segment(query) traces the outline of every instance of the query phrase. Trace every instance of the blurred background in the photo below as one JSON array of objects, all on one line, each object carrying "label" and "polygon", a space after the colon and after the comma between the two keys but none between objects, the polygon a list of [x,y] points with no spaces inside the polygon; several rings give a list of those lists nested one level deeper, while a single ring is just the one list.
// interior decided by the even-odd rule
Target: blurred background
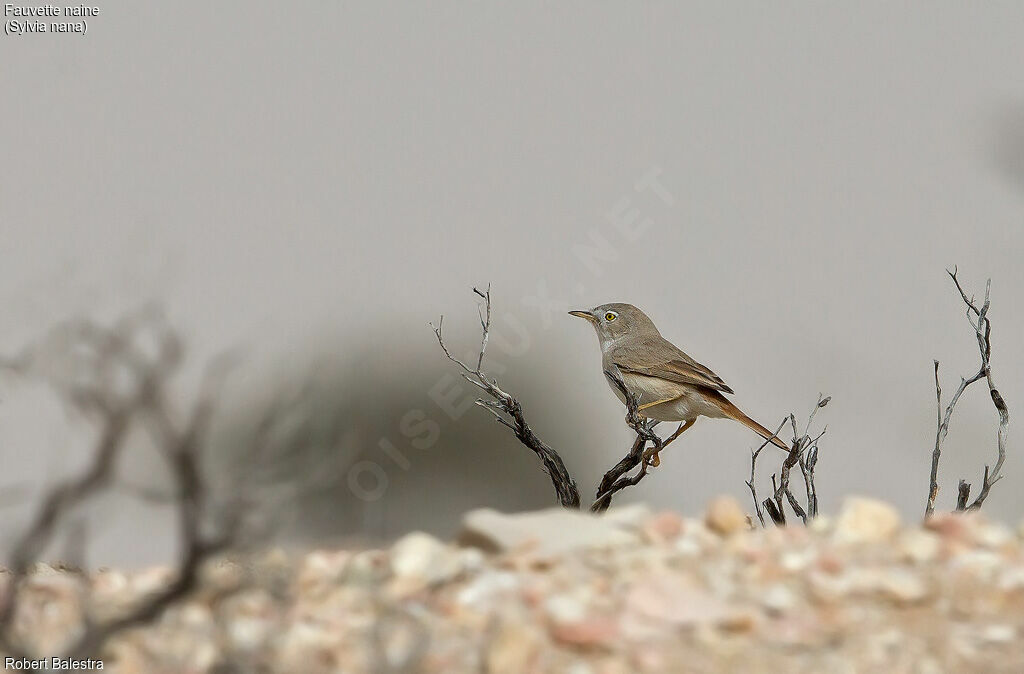
[{"label": "blurred background", "polygon": [[[103,2],[86,36],[0,36],[2,159],[0,163],[0,350],[13,354],[69,316],[110,320],[156,300],[188,346],[180,397],[187,403],[203,363],[229,348],[242,355],[221,402],[212,442],[213,469],[230,475],[260,409],[281,392],[307,387],[306,442],[287,456],[281,479],[298,485],[272,506],[287,516],[277,538],[295,546],[374,541],[417,528],[451,536],[468,508],[528,509],[553,504],[552,488],[531,454],[485,412],[468,406],[473,394],[440,353],[428,323],[444,313],[448,341],[460,354],[472,354],[480,335],[472,286],[492,284],[495,315],[489,362],[504,387],[518,395],[536,432],[561,452],[586,493],[631,444],[621,407],[604,384],[594,331],[564,311],[619,300],[642,306],[668,338],[724,377],[747,413],[772,428],[791,410],[804,419],[821,391],[834,399],[817,419],[828,426],[818,462],[818,491],[826,513],[852,492],[884,497],[915,519],[923,512],[936,419],[932,359],[941,360],[945,396],[978,367],[977,346],[945,268],[959,265],[962,282],[980,296],[991,276],[994,374],[1015,420],[1024,401],[1024,220],[1024,7],[1013,4],[918,3],[796,6],[754,3],[528,4],[316,2],[297,7],[252,0],[214,3]],[[50,485],[84,465],[93,439],[84,424],[33,378],[0,371],[0,455],[3,467],[3,542],[23,526],[35,500]],[[675,444],[651,478],[619,499],[695,513],[713,495],[729,492],[745,502],[752,434],[738,424],[703,420]],[[174,545],[171,510],[115,490],[86,509],[90,564],[144,564],[167,558]],[[952,508],[959,477],[979,484],[984,463],[994,461],[996,416],[981,383],[964,397],[945,446],[940,503]],[[1004,481],[995,487],[985,510],[1015,522],[1024,510],[1019,424],[1013,422]],[[156,489],[164,482],[160,460],[141,438],[121,468],[124,481]]]}]

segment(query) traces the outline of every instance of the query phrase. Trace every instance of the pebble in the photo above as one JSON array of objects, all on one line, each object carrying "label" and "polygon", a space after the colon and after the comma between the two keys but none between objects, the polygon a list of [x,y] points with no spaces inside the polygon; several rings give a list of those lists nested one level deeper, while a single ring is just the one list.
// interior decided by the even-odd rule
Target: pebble
[{"label": "pebble", "polygon": [[[912,522],[904,528],[888,505],[865,499],[850,499],[830,526],[749,528],[726,498],[709,505],[700,520],[631,506],[600,517],[556,510],[510,515],[478,510],[465,529],[484,544],[461,548],[424,533],[407,534],[386,549],[353,551],[319,550],[204,567],[201,588],[145,627],[119,634],[106,646],[107,670],[122,674],[181,671],[200,674],[247,670],[267,674],[374,674],[381,671],[599,674],[646,672],[852,673],[861,671],[924,674],[965,671],[1024,672],[1024,542],[1001,525],[975,516],[936,515],[923,529]],[[14,625],[29,650],[60,649],[82,631],[82,598],[95,618],[107,619],[173,578],[168,567],[131,572],[108,570],[86,576],[39,565],[26,583]],[[554,540],[536,540],[540,531]]]},{"label": "pebble", "polygon": [[546,641],[535,626],[518,620],[503,623],[491,641],[486,657],[486,671],[492,674],[521,674],[532,670],[538,653],[544,646]]},{"label": "pebble", "polygon": [[725,537],[743,531],[749,530],[747,515],[736,499],[730,496],[720,496],[713,499],[708,506],[705,517],[705,523],[708,529]]},{"label": "pebble", "polygon": [[844,502],[836,522],[833,534],[835,541],[842,544],[860,544],[885,542],[892,538],[899,529],[901,522],[899,512],[889,504],[876,500],[860,497],[849,497]]},{"label": "pebble", "polygon": [[985,641],[992,643],[1008,643],[1014,641],[1017,637],[1017,629],[1011,625],[1005,624],[993,624],[984,628],[981,633],[981,638]]},{"label": "pebble", "polygon": [[643,527],[643,531],[646,535],[647,539],[653,542],[659,542],[672,540],[678,537],[682,532],[684,525],[684,520],[679,514],[669,511],[662,511],[648,520]]},{"label": "pebble", "polygon": [[777,584],[771,586],[765,590],[761,597],[760,602],[763,606],[775,613],[784,613],[789,611],[795,607],[798,603],[797,595],[785,585]]},{"label": "pebble", "polygon": [[898,602],[905,603],[917,602],[928,596],[928,586],[919,576],[907,570],[897,568],[888,570],[880,575],[877,585],[884,595]]},{"label": "pebble", "polygon": [[913,529],[902,532],[899,536],[897,544],[900,552],[906,559],[921,564],[933,561],[938,556],[941,540],[937,535],[931,532],[917,529]]},{"label": "pebble", "polygon": [[462,571],[462,560],[457,552],[434,537],[421,532],[413,532],[403,537],[392,547],[390,555],[390,564],[392,572],[397,579],[408,582],[412,586],[431,584],[451,579]]}]

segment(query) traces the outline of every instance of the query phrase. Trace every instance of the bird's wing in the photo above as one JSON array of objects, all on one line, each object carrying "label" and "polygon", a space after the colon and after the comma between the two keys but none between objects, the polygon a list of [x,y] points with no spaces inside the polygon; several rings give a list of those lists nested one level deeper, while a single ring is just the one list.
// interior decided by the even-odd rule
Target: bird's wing
[{"label": "bird's wing", "polygon": [[680,383],[701,386],[730,394],[734,392],[720,377],[707,367],[701,364],[663,338],[655,337],[631,343],[628,348],[613,349],[609,355],[612,362],[621,370],[648,376],[656,377]]}]

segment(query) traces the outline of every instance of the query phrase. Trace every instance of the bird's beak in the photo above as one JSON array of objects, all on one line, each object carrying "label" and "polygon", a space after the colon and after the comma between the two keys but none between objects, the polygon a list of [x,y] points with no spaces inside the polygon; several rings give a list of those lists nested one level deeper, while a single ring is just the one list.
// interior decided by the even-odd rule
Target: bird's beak
[{"label": "bird's beak", "polygon": [[568,311],[570,315],[578,317],[583,318],[593,323],[597,323],[595,318],[589,311],[579,310]]}]

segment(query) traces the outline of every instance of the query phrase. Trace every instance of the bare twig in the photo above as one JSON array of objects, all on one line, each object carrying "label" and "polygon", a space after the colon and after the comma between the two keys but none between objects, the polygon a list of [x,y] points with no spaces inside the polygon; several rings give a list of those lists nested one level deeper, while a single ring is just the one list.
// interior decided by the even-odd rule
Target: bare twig
[{"label": "bare twig", "polygon": [[990,493],[992,486],[1002,478],[1002,468],[1005,461],[1009,416],[1007,405],[994,384],[991,367],[991,323],[989,319],[991,279],[987,280],[983,304],[979,307],[973,298],[968,296],[959,281],[956,266],[953,271],[947,271],[966,306],[967,317],[975,333],[981,360],[978,371],[969,378],[961,378],[960,384],[943,412],[941,400],[941,388],[938,375],[939,362],[935,359],[934,367],[937,407],[937,426],[930,470],[929,487],[925,515],[926,519],[933,514],[938,493],[938,467],[941,456],[942,445],[947,435],[954,410],[961,397],[968,387],[982,379],[986,379],[990,395],[999,418],[997,437],[997,459],[993,467],[985,465],[982,486],[975,500],[968,504],[970,485],[961,479],[959,484],[957,510],[979,510]]},{"label": "bare twig", "polygon": [[[785,504],[789,504],[794,513],[806,524],[818,514],[818,504],[814,473],[818,456],[818,442],[825,433],[825,429],[811,439],[809,433],[817,411],[827,405],[831,398],[820,395],[808,418],[802,434],[798,430],[795,416],[791,414],[782,421],[772,438],[776,438],[786,424],[790,423],[793,433],[791,447],[784,460],[779,473],[772,475],[772,496],[759,502],[755,486],[756,462],[760,453],[771,440],[766,441],[752,453],[750,479],[746,483],[751,492],[758,518],[764,527],[764,520],[761,505],[776,525],[786,524]],[[802,505],[791,489],[791,472],[794,466],[798,466],[805,485],[806,505]]]},{"label": "bare twig", "polygon": [[971,488],[971,485],[961,478],[958,487],[958,496],[956,508],[957,511],[966,511],[969,500]]},{"label": "bare twig", "polygon": [[772,483],[773,497],[764,500],[763,505],[774,523],[778,526],[786,524],[786,518],[780,495],[778,489],[777,476],[774,472],[771,477]]},{"label": "bare twig", "polygon": [[[636,396],[630,392],[617,371],[605,371],[605,376],[623,394],[627,410],[626,422],[636,432],[637,437],[629,453],[605,475],[598,489],[595,501],[591,508],[592,512],[602,512],[609,507],[612,496],[623,489],[638,484],[647,474],[652,459],[664,446],[664,442],[653,429],[658,422],[645,420],[639,413],[639,402]],[[625,474],[639,463],[640,469],[630,477]],[[651,444],[651,450],[644,450],[647,443]]]},{"label": "bare twig", "polygon": [[489,340],[491,308],[490,290],[483,292],[474,287],[474,292],[485,300],[486,310],[481,315],[482,336],[477,368],[471,368],[452,354],[446,345],[442,335],[443,315],[434,330],[439,344],[446,357],[460,368],[463,378],[484,392],[491,400],[477,399],[476,404],[489,410],[499,422],[510,428],[518,439],[538,456],[555,489],[559,502],[563,507],[578,508],[580,504],[579,491],[559,454],[537,436],[526,421],[520,402],[514,397],[500,388],[495,379],[489,377],[482,368],[485,349]]},{"label": "bare twig", "polygon": [[751,465],[750,478],[746,483],[750,491],[755,508],[756,514],[762,526],[765,526],[764,518],[760,503],[757,496],[755,484],[756,462],[758,457],[762,451],[767,445],[771,444],[774,439],[778,438],[780,433],[786,422],[784,418],[776,430],[771,437],[767,439],[756,449],[751,452]]},{"label": "bare twig", "polygon": [[[610,506],[612,495],[623,488],[637,484],[642,478],[639,473],[646,474],[646,465],[638,472],[635,482],[628,484],[622,481],[623,476],[643,462],[644,450],[646,446],[646,440],[638,435],[628,453],[614,466],[605,474],[597,489],[595,500],[591,507],[593,512],[602,512]],[[617,485],[621,485],[617,489],[612,489]]]}]

